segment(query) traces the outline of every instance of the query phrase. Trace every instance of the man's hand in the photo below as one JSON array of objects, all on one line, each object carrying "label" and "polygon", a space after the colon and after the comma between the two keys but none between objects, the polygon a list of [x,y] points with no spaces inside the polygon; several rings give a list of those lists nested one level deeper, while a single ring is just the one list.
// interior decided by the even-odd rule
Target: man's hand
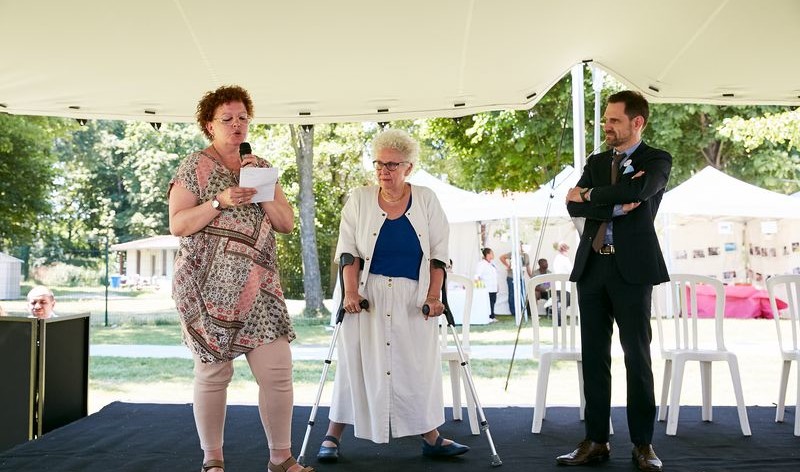
[{"label": "man's hand", "polygon": [[566,199],[567,202],[583,202],[580,193],[585,189],[581,187],[573,187],[568,191]]},{"label": "man's hand", "polygon": [[641,203],[642,202],[630,202],[632,203],[627,203],[622,205],[621,210],[626,214],[638,207]]},{"label": "man's hand", "polygon": [[[630,212],[636,208],[642,203],[640,202],[630,202],[632,203],[627,203],[622,205],[621,210],[626,214]],[[642,170],[643,171],[638,171],[633,177],[632,175],[632,179],[635,179],[641,177],[646,172]]]}]

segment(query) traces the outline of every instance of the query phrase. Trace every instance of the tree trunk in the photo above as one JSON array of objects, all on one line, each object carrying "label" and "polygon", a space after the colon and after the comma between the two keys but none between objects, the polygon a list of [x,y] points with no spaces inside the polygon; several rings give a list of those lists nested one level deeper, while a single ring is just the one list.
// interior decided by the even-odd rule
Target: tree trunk
[{"label": "tree trunk", "polygon": [[[721,140],[715,139],[712,138],[701,150],[701,152],[707,164],[708,164],[719,170],[724,170],[723,155],[723,144]],[[707,114],[703,113],[700,116],[700,124],[702,129],[705,129],[712,125]]]},{"label": "tree trunk", "polygon": [[313,145],[314,129],[313,125],[290,125],[293,146],[295,151],[299,178],[299,188],[298,199],[300,227],[301,252],[303,264],[303,278],[306,306],[303,315],[310,318],[321,316],[324,312],[323,297],[315,227],[316,211],[313,190]]}]

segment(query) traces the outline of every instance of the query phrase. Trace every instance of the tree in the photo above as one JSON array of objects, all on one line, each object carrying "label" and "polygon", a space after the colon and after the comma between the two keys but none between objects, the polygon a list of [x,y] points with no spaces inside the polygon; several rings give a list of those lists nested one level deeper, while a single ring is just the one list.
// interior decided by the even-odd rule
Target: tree
[{"label": "tree", "polygon": [[25,246],[33,242],[38,233],[47,229],[47,220],[51,212],[50,194],[54,189],[57,172],[54,166],[56,160],[52,150],[54,140],[59,139],[66,134],[71,125],[66,121],[61,119],[17,116],[0,113],[0,203],[3,209],[0,213],[0,247]]},{"label": "tree", "polygon": [[296,156],[299,181],[298,205],[299,209],[301,247],[303,266],[303,277],[306,306],[304,312],[305,316],[314,318],[324,312],[323,296],[317,247],[316,228],[316,212],[313,191],[314,125],[289,125],[292,138],[292,143]]},{"label": "tree", "polygon": [[793,110],[746,119],[740,116],[724,119],[718,130],[720,135],[728,139],[735,145],[743,145],[749,158],[740,170],[740,174],[752,183],[780,192],[789,194],[800,190],[800,109]]},{"label": "tree", "polygon": [[157,132],[148,123],[132,122],[126,124],[123,138],[115,144],[115,150],[122,158],[122,186],[125,190],[124,203],[117,216],[117,225],[122,231],[120,236],[124,240],[169,233],[167,190],[171,180],[184,158],[190,154],[206,147],[206,142],[196,125],[184,124],[164,123]]},{"label": "tree", "polygon": [[650,144],[667,150],[673,155],[673,167],[669,186],[671,188],[681,183],[706,166],[710,165],[731,175],[741,177],[744,169],[753,163],[744,147],[721,135],[718,130],[727,119],[737,117],[752,118],[780,109],[773,106],[728,106],[685,104],[652,104],[650,122],[642,136]]},{"label": "tree", "polygon": [[537,189],[560,171],[560,167],[572,161],[571,104],[570,95],[571,79],[566,75],[529,111],[498,111],[475,114],[458,119],[438,118],[428,120],[420,132],[425,146],[431,149],[431,164],[434,169],[438,166],[441,173],[447,173],[452,184],[474,191],[493,190],[528,191]]}]

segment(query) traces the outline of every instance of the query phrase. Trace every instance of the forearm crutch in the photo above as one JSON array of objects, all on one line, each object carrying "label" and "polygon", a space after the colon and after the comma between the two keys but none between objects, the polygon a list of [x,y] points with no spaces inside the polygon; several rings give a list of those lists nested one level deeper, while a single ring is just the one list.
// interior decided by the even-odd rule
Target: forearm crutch
[{"label": "forearm crutch", "polygon": [[[327,356],[325,360],[314,404],[313,404],[302,445],[298,458],[298,463],[305,466],[305,453],[310,436],[311,431],[315,423],[315,418],[329,369],[338,337],[339,330],[345,314],[344,301],[344,296],[345,290],[344,286],[343,273],[344,267],[353,264],[355,260],[354,255],[347,253],[343,253],[340,258],[340,261],[338,274],[341,291],[341,298],[334,329]],[[362,309],[368,309],[369,305],[368,301],[364,299],[359,302]]]},{"label": "forearm crutch", "polygon": [[[453,336],[455,344],[470,393],[474,401],[479,417],[480,430],[485,431],[491,452],[491,466],[497,467],[502,465],[502,461],[497,453],[490,431],[488,422],[486,418],[474,384],[469,363],[465,357],[455,325],[454,318],[447,299],[447,276],[444,263],[434,259],[435,268],[441,268],[444,274],[442,285],[442,301],[444,305],[444,314],[450,331]],[[430,308],[426,303],[422,308],[423,314],[428,315],[430,312]]]}]

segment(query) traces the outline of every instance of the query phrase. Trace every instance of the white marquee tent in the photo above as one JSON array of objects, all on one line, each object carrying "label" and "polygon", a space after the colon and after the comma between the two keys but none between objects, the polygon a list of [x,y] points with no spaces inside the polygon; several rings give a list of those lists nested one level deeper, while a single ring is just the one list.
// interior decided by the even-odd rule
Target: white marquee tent
[{"label": "white marquee tent", "polygon": [[74,0],[65,3],[47,0],[0,1],[0,111],[16,114],[133,120],[153,122],[192,121],[196,102],[205,91],[234,82],[251,90],[256,106],[257,123],[376,121],[435,116],[462,116],[486,110],[530,108],[575,64],[592,63],[655,102],[800,104],[800,2],[793,0],[671,0],[667,2],[651,0],[407,0],[403,1],[359,0],[315,1],[244,0],[223,4],[210,0]]},{"label": "white marquee tent", "polygon": [[690,178],[665,194],[660,209],[661,214],[697,216],[753,217],[778,219],[785,218],[800,218],[800,202],[790,197],[749,184],[734,178],[708,165]]},{"label": "white marquee tent", "polygon": [[471,277],[480,256],[481,243],[480,238],[480,222],[501,219],[510,217],[510,210],[502,200],[490,195],[479,194],[461,189],[451,185],[437,178],[423,170],[418,170],[408,179],[410,183],[431,188],[436,193],[450,224],[450,241],[449,250],[454,272]]},{"label": "white marquee tent", "polygon": [[665,194],[659,212],[664,229],[662,233],[663,248],[673,271],[696,273],[715,276],[726,282],[760,282],[769,275],[787,273],[800,269],[800,200],[760,188],[731,177],[712,167],[707,167]]}]

